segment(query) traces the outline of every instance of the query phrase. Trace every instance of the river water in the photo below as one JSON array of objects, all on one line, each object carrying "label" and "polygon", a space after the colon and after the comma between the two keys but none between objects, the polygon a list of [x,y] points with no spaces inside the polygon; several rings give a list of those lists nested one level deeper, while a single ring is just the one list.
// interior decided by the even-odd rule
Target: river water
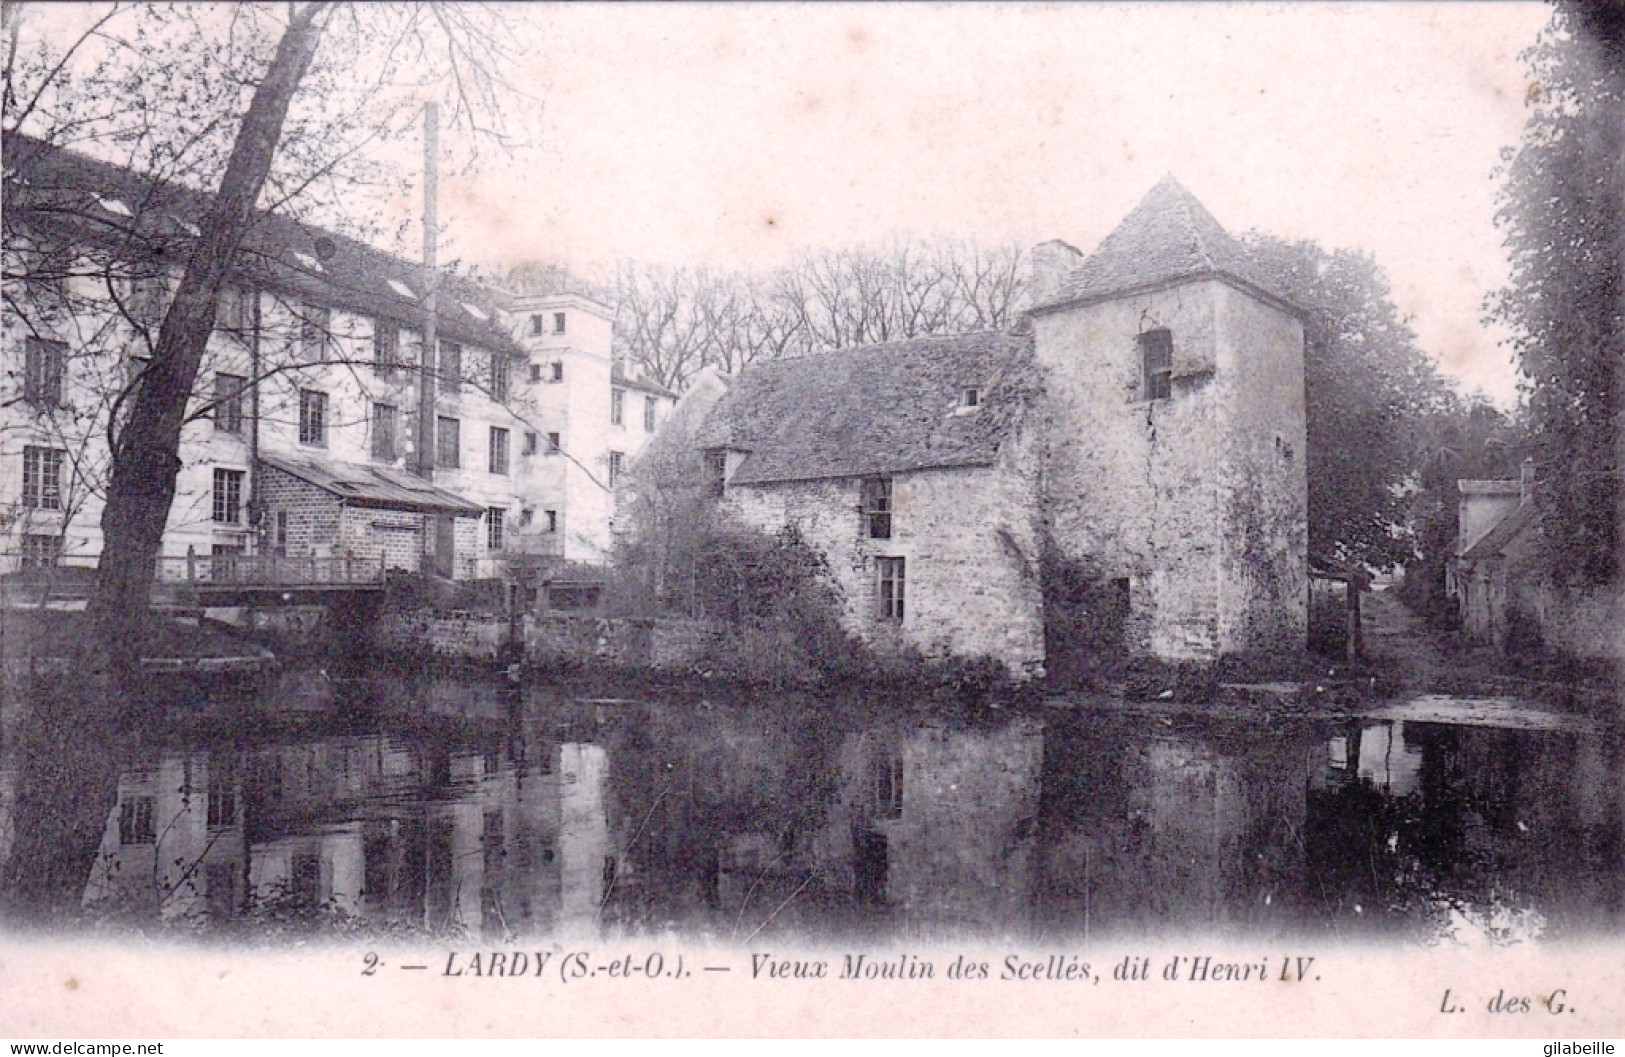
[{"label": "river water", "polygon": [[[1233,938],[1314,935],[1346,939],[1546,941],[1619,934],[1625,922],[1625,750],[1617,733],[1579,725],[1449,721],[1450,702],[1356,720],[1246,721],[1089,708],[924,708],[897,702],[764,694],[749,700],[670,695],[590,696],[556,687],[515,688],[499,677],[332,673],[315,669],[285,672],[246,701],[220,697],[181,705],[182,721],[124,765],[81,904],[90,920],[219,933],[448,935],[500,942],[562,936],[668,936],[721,943],[1078,939],[1199,934]],[[0,759],[0,858],[7,852],[22,759]]]}]

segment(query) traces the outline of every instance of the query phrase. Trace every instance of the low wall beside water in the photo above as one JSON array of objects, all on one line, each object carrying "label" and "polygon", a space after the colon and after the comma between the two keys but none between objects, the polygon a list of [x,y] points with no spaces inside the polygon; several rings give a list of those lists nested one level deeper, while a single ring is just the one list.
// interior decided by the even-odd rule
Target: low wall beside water
[{"label": "low wall beside water", "polygon": [[[606,664],[624,667],[669,670],[685,668],[695,663],[715,636],[709,625],[693,621],[640,619],[557,614],[540,615],[522,614],[516,619],[527,662],[546,665]],[[476,660],[495,660],[505,655],[514,630],[507,616],[471,613],[440,614],[422,610],[381,614],[372,627],[372,646],[388,653],[429,653],[441,657]]]}]

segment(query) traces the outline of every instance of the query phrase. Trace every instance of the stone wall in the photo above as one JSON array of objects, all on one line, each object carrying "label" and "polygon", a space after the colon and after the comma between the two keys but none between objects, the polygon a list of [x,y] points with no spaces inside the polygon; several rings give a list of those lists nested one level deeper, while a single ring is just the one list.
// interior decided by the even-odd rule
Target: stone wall
[{"label": "stone wall", "polygon": [[1218,305],[1218,353],[1214,389],[1219,418],[1218,503],[1223,517],[1219,575],[1219,651],[1299,649],[1306,644],[1308,599],[1307,444],[1302,324],[1295,318],[1225,284],[1214,284]]},{"label": "stone wall", "polygon": [[[1174,659],[1206,659],[1235,650],[1301,646],[1307,624],[1307,539],[1301,327],[1296,320],[1217,280],[1206,280],[1036,316],[1036,348],[1044,379],[1043,500],[1059,554],[1107,580],[1128,579],[1130,606],[1124,637],[1130,651]],[[1173,341],[1171,397],[1146,400],[1138,335],[1161,327],[1169,330]]]},{"label": "stone wall", "polygon": [[330,555],[339,538],[342,504],[335,496],[297,477],[265,465],[260,482],[260,501],[264,510],[262,524],[264,553],[272,553],[275,547],[278,513],[287,513],[285,554],[293,558]]},{"label": "stone wall", "polygon": [[[1207,283],[1191,285],[1040,316],[1035,321],[1036,345],[1046,389],[1045,503],[1057,552],[1110,580],[1128,579],[1130,606],[1124,641],[1131,652],[1174,658],[1211,656],[1218,644],[1217,586],[1219,553],[1213,374],[1201,351],[1214,347],[1215,295]],[[1144,400],[1138,333],[1161,327],[1171,330],[1175,363],[1190,364],[1189,373],[1175,376],[1170,400]]]},{"label": "stone wall", "polygon": [[[556,614],[538,616],[526,613],[521,619],[526,661],[544,665],[567,665],[591,663],[662,670],[683,670],[694,664],[715,637],[715,630],[704,622],[673,620],[644,620]],[[469,613],[436,614],[425,610],[381,614],[372,632],[374,648],[392,652],[426,652],[449,658],[492,661],[504,655],[511,631],[507,616]]]},{"label": "stone wall", "polygon": [[423,515],[405,511],[362,508],[347,508],[343,511],[340,527],[340,540],[346,554],[384,560],[386,569],[417,572],[420,566],[423,546]]},{"label": "stone wall", "polygon": [[[884,651],[912,645],[930,656],[988,656],[1005,664],[1016,677],[1042,674],[1044,641],[1035,508],[1036,462],[1029,443],[1009,441],[996,466],[920,471],[892,475],[891,538],[870,539],[861,510],[861,478],[848,478],[730,487],[723,508],[744,523],[770,533],[792,523],[810,545],[824,556],[844,602],[842,626]],[[880,611],[878,563],[881,556],[905,559],[904,620],[899,624],[888,621]]]}]

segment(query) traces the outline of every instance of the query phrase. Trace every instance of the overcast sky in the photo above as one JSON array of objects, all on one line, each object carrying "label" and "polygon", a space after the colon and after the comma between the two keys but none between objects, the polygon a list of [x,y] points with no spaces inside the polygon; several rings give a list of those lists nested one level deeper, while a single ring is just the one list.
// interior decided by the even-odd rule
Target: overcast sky
[{"label": "overcast sky", "polygon": [[1165,172],[1174,174],[1228,227],[1370,250],[1386,269],[1427,350],[1452,374],[1510,404],[1517,384],[1508,354],[1481,322],[1483,297],[1504,280],[1507,265],[1493,221],[1499,151],[1519,140],[1528,83],[1519,52],[1533,42],[1549,13],[1539,4],[1383,4],[1368,5],[744,6],[530,6],[525,80],[542,104],[531,117],[540,142],[507,162],[489,157],[476,178],[445,180],[442,207],[458,256],[508,265],[531,257],[594,268],[622,257],[726,267],[772,265],[801,248],[876,241],[898,232],[1029,244],[1060,237],[1088,252]]},{"label": "overcast sky", "polygon": [[[485,151],[478,172],[442,176],[443,258],[499,267],[539,259],[594,273],[622,258],[727,269],[770,267],[802,249],[879,242],[898,234],[1029,244],[1060,237],[1088,253],[1164,173],[1173,173],[1235,234],[1251,229],[1370,251],[1389,273],[1398,303],[1444,370],[1510,406],[1517,391],[1509,354],[1481,321],[1484,297],[1506,279],[1506,258],[1493,222],[1500,151],[1517,143],[1525,117],[1527,75],[1519,56],[1548,20],[1545,6],[1508,3],[995,5],[677,4],[530,4],[512,5],[522,100],[512,115],[531,143],[506,158]],[[43,7],[34,27],[67,26],[75,9]],[[403,219],[418,207],[404,200],[394,204]]]}]

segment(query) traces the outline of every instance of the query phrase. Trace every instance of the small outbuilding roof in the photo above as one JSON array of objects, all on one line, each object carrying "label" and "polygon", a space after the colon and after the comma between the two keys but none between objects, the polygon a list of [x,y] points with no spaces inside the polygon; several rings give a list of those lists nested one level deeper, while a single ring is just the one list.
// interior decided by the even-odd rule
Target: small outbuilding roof
[{"label": "small outbuilding roof", "polygon": [[996,331],[961,336],[926,338],[812,355],[744,368],[707,417],[696,438],[702,449],[734,449],[748,454],[730,479],[734,485],[882,474],[937,468],[991,465],[1031,394],[1027,379],[1033,353],[1032,338]]},{"label": "small outbuilding roof", "polygon": [[349,505],[370,508],[449,514],[460,517],[478,517],[484,514],[483,508],[453,493],[407,473],[384,467],[350,464],[308,455],[293,457],[262,453],[259,460],[268,466],[303,480],[343,500]]},{"label": "small outbuilding roof", "polygon": [[1473,561],[1496,556],[1504,552],[1536,519],[1536,508],[1533,502],[1524,502],[1503,518],[1460,556],[1461,560]]},{"label": "small outbuilding roof", "polygon": [[1040,312],[1082,302],[1091,302],[1204,277],[1223,277],[1289,312],[1300,315],[1303,311],[1273,289],[1244,247],[1225,230],[1199,200],[1169,175],[1163,178],[1079,266],[1033,311]]}]

